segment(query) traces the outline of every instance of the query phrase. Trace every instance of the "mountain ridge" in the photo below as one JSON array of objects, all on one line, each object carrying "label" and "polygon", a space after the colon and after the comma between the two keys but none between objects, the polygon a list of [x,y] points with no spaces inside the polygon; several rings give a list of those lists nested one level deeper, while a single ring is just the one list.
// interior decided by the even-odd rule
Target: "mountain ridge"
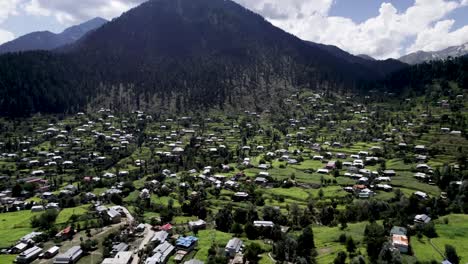
[{"label": "mountain ridge", "polygon": [[30,33],[19,37],[13,40],[0,45],[0,54],[11,52],[15,52],[35,50],[52,50],[76,41],[91,31],[99,27],[108,22],[107,20],[97,17],[80,24],[67,28],[60,33],[56,34],[49,31],[39,31]]},{"label": "mountain ridge", "polygon": [[402,56],[399,60],[405,63],[412,65],[430,61],[433,60],[444,60],[450,57],[460,57],[468,54],[468,42],[458,46],[454,46],[438,51],[429,52],[425,51],[419,51]]}]

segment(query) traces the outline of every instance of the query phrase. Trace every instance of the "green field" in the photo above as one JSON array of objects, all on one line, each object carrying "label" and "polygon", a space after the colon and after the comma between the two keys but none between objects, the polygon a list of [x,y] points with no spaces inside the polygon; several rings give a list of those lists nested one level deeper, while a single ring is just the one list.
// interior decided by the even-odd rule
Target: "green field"
[{"label": "green field", "polygon": [[[339,227],[313,227],[315,243],[318,253],[317,262],[323,264],[327,264],[332,263],[336,256],[339,251],[346,251],[346,247],[339,242],[339,237],[343,232],[348,236],[352,237],[356,243],[361,243],[366,225],[369,224],[366,222],[360,222],[362,223],[349,224],[345,230],[341,230]],[[365,250],[362,245],[358,245],[357,251],[361,251],[361,253],[365,255]]]},{"label": "green field", "polygon": [[[461,257],[461,263],[468,263],[468,215],[463,215],[453,214],[444,217],[436,221],[436,231],[439,237],[432,239],[432,243],[441,251],[444,252],[445,245],[449,244],[455,247],[459,256]],[[442,257],[431,245],[427,237],[423,237],[420,241],[418,238],[412,238],[411,243],[415,256],[421,261],[437,260],[438,262],[442,261]],[[449,220],[448,224],[444,224],[442,219],[446,218]]]},{"label": "green field", "polygon": [[56,224],[63,224],[68,222],[70,217],[73,215],[81,216],[82,215],[87,214],[89,205],[82,205],[78,207],[68,208],[62,209],[59,214],[56,220]]},{"label": "green field", "polygon": [[32,213],[29,211],[17,211],[19,212],[4,213],[0,214],[0,248],[8,247],[14,243],[20,238],[25,235],[33,231],[30,225],[30,219],[38,213]]},{"label": "green field", "polygon": [[224,247],[233,236],[230,234],[222,232],[215,230],[200,230],[198,233],[197,237],[199,238],[198,246],[198,250],[195,256],[195,258],[200,260],[206,262],[206,261],[208,257],[208,251],[214,241],[219,247]]},{"label": "green field", "polygon": [[14,261],[16,257],[16,255],[0,255],[0,263],[5,264],[10,263],[14,263]]}]

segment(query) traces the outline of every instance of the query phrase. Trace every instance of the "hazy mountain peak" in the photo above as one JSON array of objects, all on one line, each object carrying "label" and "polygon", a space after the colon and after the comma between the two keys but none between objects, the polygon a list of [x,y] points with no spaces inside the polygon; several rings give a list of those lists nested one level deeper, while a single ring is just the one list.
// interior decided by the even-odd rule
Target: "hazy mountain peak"
[{"label": "hazy mountain peak", "polygon": [[468,42],[459,46],[453,46],[440,51],[429,52],[423,51],[418,51],[404,56],[399,59],[401,61],[412,65],[421,63],[433,60],[443,60],[449,57],[459,57],[468,54]]},{"label": "hazy mountain peak", "polygon": [[33,32],[25,35],[6,43],[0,46],[0,54],[9,52],[13,52],[33,50],[52,50],[61,46],[69,44],[74,42],[82,37],[87,33],[107,23],[107,20],[97,17],[78,25],[67,28],[62,33],[56,34],[49,31],[43,31]]}]

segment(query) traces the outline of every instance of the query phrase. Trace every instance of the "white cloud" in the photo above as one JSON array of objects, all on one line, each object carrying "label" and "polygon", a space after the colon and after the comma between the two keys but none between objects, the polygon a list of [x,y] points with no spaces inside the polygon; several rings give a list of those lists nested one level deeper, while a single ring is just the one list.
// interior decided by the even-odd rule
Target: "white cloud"
[{"label": "white cloud", "polygon": [[451,46],[456,46],[461,45],[468,42],[468,25],[454,31],[451,30],[455,22],[454,20],[444,20],[438,22],[433,26],[419,33],[414,43],[408,50],[412,52],[420,50],[429,51],[436,51],[444,49]]},{"label": "white cloud", "polygon": [[[17,15],[17,6],[20,0],[0,0],[0,24],[1,24],[5,21],[12,15]],[[14,34],[8,31],[1,28],[0,29],[0,44],[10,41],[14,38]]]},{"label": "white cloud", "polygon": [[[356,23],[349,18],[328,16],[334,1],[320,0],[315,1],[309,0],[296,0],[292,2],[280,0],[263,0],[257,1],[237,0],[241,3],[265,16],[273,24],[304,39],[316,42],[335,45],[355,54],[367,54],[379,58],[398,57],[407,52],[403,45],[409,38],[419,38],[421,43],[428,38],[418,37],[422,34],[441,33],[447,34],[450,32],[440,31],[427,31],[436,23],[445,17],[451,12],[466,3],[468,4],[468,0],[460,1],[450,0],[415,0],[414,4],[403,12],[399,12],[391,3],[382,3],[378,15],[360,23]],[[439,43],[438,47],[446,45],[450,43],[459,42],[457,38],[462,34],[458,33],[448,38],[445,44]],[[436,39],[441,35],[432,37]],[[267,12],[272,10],[276,12]]]},{"label": "white cloud", "polygon": [[65,0],[28,0],[23,6],[24,10],[29,14],[41,16],[53,16],[62,24],[67,25],[74,24],[96,17],[102,17],[107,19],[111,19],[115,17],[145,1],[146,0]]},{"label": "white cloud", "polygon": [[8,31],[1,29],[0,30],[0,44],[2,44],[6,42],[10,41],[14,39],[14,34]]},{"label": "white cloud", "polygon": [[17,14],[17,6],[20,1],[21,0],[0,0],[0,24],[4,22],[10,15],[14,15]]}]

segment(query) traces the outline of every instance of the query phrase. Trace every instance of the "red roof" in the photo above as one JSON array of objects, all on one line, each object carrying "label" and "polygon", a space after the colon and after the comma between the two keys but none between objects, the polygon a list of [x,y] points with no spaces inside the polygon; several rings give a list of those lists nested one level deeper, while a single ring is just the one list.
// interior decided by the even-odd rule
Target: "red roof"
[{"label": "red roof", "polygon": [[71,226],[66,227],[64,230],[63,229],[61,233],[64,234],[68,234],[71,230]]},{"label": "red roof", "polygon": [[168,224],[162,226],[161,229],[161,230],[168,231],[172,229],[172,225],[168,223]]}]

